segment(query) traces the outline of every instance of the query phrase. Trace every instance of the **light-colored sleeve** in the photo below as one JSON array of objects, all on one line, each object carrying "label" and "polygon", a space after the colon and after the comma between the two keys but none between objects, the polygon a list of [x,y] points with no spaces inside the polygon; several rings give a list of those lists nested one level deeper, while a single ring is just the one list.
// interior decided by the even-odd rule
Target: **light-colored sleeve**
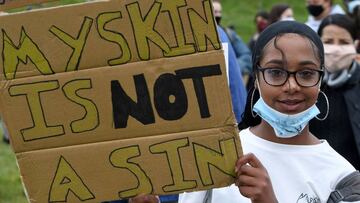
[{"label": "light-colored sleeve", "polygon": [[206,195],[206,191],[201,191],[197,192],[189,192],[181,193],[179,196],[179,198],[178,203],[203,203],[205,195]]}]

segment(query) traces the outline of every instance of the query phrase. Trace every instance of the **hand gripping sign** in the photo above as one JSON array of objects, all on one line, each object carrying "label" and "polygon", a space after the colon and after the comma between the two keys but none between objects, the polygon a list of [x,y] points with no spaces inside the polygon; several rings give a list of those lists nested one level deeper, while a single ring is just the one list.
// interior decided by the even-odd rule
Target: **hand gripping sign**
[{"label": "hand gripping sign", "polygon": [[233,114],[227,84],[224,57],[216,30],[210,0],[158,0],[154,1],[114,0],[87,3],[0,16],[1,37],[0,46],[1,53],[1,113],[9,130],[12,146],[15,151],[23,180],[30,202],[98,202],[132,197],[142,193],[155,194],[170,194],[226,186],[233,182],[235,162],[242,152]]}]

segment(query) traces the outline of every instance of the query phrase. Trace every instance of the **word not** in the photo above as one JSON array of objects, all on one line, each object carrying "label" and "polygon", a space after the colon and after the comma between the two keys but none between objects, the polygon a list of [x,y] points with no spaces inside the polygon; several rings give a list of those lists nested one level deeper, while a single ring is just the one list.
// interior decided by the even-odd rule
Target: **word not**
[{"label": "word not", "polygon": [[[154,94],[154,105],[158,114],[162,119],[170,121],[177,120],[183,117],[187,113],[188,105],[188,100],[185,87],[181,79],[192,79],[196,95],[201,118],[207,118],[211,116],[209,110],[203,78],[212,76],[221,75],[221,70],[219,64],[210,66],[196,67],[177,70],[176,69],[175,74],[167,73],[162,74],[157,78],[153,88]],[[111,81],[111,87],[113,111],[113,117],[115,128],[126,128],[128,119],[130,115],[145,125],[155,123],[155,119],[154,112],[152,108],[150,96],[145,78],[143,74],[134,76],[137,98],[137,102],[131,99],[124,90],[118,81]]]}]

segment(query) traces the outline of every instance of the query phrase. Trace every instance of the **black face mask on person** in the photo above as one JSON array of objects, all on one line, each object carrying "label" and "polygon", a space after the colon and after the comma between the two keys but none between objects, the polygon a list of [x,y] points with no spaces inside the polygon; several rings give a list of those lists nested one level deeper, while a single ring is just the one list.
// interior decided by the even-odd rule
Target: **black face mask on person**
[{"label": "black face mask on person", "polygon": [[216,16],[215,19],[217,24],[220,25],[221,19],[223,17],[219,16]]},{"label": "black face mask on person", "polygon": [[319,16],[324,10],[324,7],[321,5],[309,5],[308,4],[307,9],[310,14],[311,15],[315,17]]}]

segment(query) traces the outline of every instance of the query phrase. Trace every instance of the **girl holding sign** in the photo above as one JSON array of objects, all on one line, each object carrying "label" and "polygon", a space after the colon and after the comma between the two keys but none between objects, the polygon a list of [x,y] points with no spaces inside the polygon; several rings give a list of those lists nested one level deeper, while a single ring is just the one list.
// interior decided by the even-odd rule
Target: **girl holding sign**
[{"label": "girl holding sign", "polygon": [[[309,131],[308,122],[312,119],[326,119],[326,112],[319,118],[320,112],[316,105],[318,98],[327,96],[319,90],[324,71],[324,51],[322,42],[316,33],[306,25],[292,21],[281,21],[270,26],[262,32],[255,47],[252,59],[255,76],[255,87],[248,100],[243,120],[239,127],[241,129],[240,136],[244,153],[250,153],[241,157],[237,162],[235,168],[236,175],[235,184],[228,187],[206,191],[187,193],[180,195],[180,203],[192,203],[212,202],[231,203],[262,202],[271,203],[275,202],[286,203],[317,202],[315,203],[347,201],[352,202],[360,199],[359,179],[360,175],[351,164],[330,147],[326,140],[319,140]],[[344,187],[354,192],[348,195],[342,194]],[[343,180],[347,180],[345,184]]]}]

